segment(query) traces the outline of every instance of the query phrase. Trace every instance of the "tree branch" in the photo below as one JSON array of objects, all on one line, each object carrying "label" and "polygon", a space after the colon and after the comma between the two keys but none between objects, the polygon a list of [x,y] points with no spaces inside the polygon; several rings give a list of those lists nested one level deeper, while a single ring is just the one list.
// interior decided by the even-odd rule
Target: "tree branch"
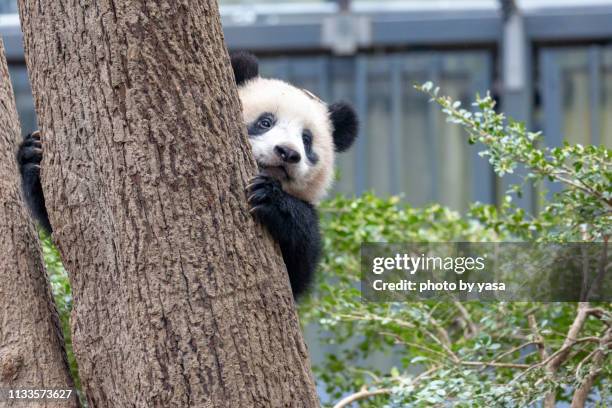
[{"label": "tree branch", "polygon": [[609,350],[612,348],[612,328],[608,328],[602,337],[600,342],[600,346],[593,352],[593,362],[590,370],[579,387],[575,389],[571,404],[571,408],[583,408],[587,400],[594,383],[602,368]]},{"label": "tree branch", "polygon": [[460,364],[470,366],[484,366],[488,367],[507,368],[523,369],[527,369],[532,366],[528,364],[510,363],[487,362],[475,361],[461,361]]},{"label": "tree branch", "polygon": [[[599,342],[601,338],[590,336],[576,339],[574,336],[578,334],[584,323],[584,321],[589,314],[591,309],[588,306],[588,302],[579,303],[579,311],[570,329],[562,347],[553,353],[545,360],[531,366],[511,380],[510,384],[515,383],[534,369],[544,366],[549,373],[553,374],[560,365],[563,362],[567,359],[572,349],[575,345],[587,342]],[[555,367],[555,371],[550,370]]]},{"label": "tree branch", "polygon": [[465,336],[469,338],[475,336],[478,332],[478,326],[474,323],[468,310],[463,306],[461,302],[457,301],[454,301],[454,305],[458,310],[460,314],[468,329],[469,336]]},{"label": "tree branch", "polygon": [[387,388],[380,389],[369,391],[367,389],[363,389],[356,393],[350,395],[344,398],[337,403],[333,408],[343,408],[347,407],[354,402],[365,399],[370,398],[374,396],[387,394],[391,393],[391,390]]},{"label": "tree branch", "polygon": [[[561,348],[549,358],[546,364],[546,369],[550,374],[554,374],[569,355],[572,346],[575,345],[579,334],[589,314],[589,302],[580,302],[578,305],[578,310],[575,318],[569,330]],[[553,389],[545,398],[543,408],[554,408],[556,404],[556,393]]]},{"label": "tree branch", "polygon": [[[333,408],[343,408],[348,407],[351,403],[368,398],[379,395],[390,394],[392,389],[385,388],[369,391],[364,387],[358,392],[350,395],[344,398],[335,405],[334,404]],[[419,374],[411,380],[411,384],[415,385],[424,378],[425,378],[440,368],[440,366],[434,366]]]},{"label": "tree branch", "polygon": [[535,318],[533,314],[528,315],[528,322],[534,337],[534,342],[537,346],[540,355],[541,361],[545,361],[548,357],[548,353],[545,347],[544,339],[539,332]]},{"label": "tree branch", "polygon": [[554,354],[551,357],[547,363],[547,369],[552,372],[556,371],[567,358],[569,354],[571,347],[577,343],[578,336],[587,318],[590,313],[589,302],[580,302],[578,305],[578,309],[577,314],[573,322],[568,331],[567,335],[561,348]]}]

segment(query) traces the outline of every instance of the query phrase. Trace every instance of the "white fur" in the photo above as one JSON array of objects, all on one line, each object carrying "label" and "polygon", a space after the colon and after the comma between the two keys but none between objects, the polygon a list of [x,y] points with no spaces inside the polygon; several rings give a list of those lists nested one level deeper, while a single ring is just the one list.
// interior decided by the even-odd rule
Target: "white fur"
[{"label": "white fur", "polygon": [[[258,119],[262,113],[273,113],[277,119],[275,126],[263,135],[251,137],[250,139],[255,158],[260,165],[273,166],[281,164],[273,148],[278,145],[284,145],[300,153],[302,160],[294,165],[285,166],[291,180],[280,179],[284,190],[290,194],[313,204],[317,204],[324,196],[331,185],[333,178],[334,158],[333,128],[326,105],[313,95],[280,80],[256,77],[239,87],[239,95],[242,103],[244,120],[247,125]],[[303,129],[309,129],[312,134],[312,148],[320,160],[314,165],[308,161],[302,139]]]}]

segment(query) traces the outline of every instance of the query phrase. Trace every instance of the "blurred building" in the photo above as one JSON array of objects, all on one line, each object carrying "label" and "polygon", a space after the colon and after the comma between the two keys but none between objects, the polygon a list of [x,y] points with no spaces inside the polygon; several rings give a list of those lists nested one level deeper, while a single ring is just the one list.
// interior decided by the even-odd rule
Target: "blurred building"
[{"label": "blurred building", "polygon": [[[260,56],[263,75],[283,78],[309,89],[328,101],[345,99],[353,102],[359,113],[363,127],[356,149],[340,159],[337,191],[349,194],[372,190],[381,195],[403,194],[407,201],[417,206],[436,201],[464,211],[471,201],[496,202],[508,181],[497,180],[486,162],[478,156],[476,147],[467,145],[460,129],[445,123],[445,117],[425,97],[413,89],[413,84],[431,80],[441,87],[443,92],[469,103],[476,93],[491,90],[507,114],[527,123],[530,128],[543,130],[549,145],[558,145],[565,139],[573,143],[612,145],[612,0],[508,0],[304,1],[281,1],[264,3],[252,0],[221,0],[226,41],[230,49],[249,49]],[[33,130],[36,125],[24,61],[15,0],[0,0],[0,30],[5,42],[24,133]],[[528,208],[534,208],[535,197],[529,188],[521,204]]]}]

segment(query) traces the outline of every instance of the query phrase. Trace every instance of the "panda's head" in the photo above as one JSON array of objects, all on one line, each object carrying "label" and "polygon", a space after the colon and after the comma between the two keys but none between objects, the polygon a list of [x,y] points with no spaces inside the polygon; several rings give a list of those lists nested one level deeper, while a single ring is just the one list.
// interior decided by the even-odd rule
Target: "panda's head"
[{"label": "panda's head", "polygon": [[358,123],[356,115],[351,106],[343,102],[327,105],[317,97],[308,91],[296,87],[281,80],[261,78],[258,74],[258,62],[252,54],[244,53],[235,53],[230,56],[243,109],[243,115],[254,155],[260,171],[279,180],[286,192],[307,202],[315,204],[323,197],[332,183],[333,177],[335,152],[343,152],[352,145],[357,135]]}]

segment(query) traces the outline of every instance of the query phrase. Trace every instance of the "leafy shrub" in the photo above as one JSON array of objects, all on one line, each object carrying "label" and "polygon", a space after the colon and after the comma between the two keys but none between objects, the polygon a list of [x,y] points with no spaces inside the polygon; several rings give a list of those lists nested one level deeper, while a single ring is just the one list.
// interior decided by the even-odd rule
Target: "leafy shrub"
[{"label": "leafy shrub", "polygon": [[[547,376],[534,338],[539,335],[551,354],[563,346],[569,328],[575,320],[577,305],[573,303],[534,303],[478,302],[362,303],[360,287],[360,242],[446,242],[451,241],[496,242],[515,238],[504,228],[496,229],[487,227],[475,218],[465,217],[438,205],[417,209],[405,205],[396,197],[381,199],[369,193],[354,199],[339,197],[321,204],[325,254],[315,293],[300,306],[300,315],[304,323],[317,322],[320,326],[320,342],[336,345],[335,353],[326,356],[324,363],[315,366],[315,376],[326,385],[328,394],[335,400],[366,387],[363,394],[383,392],[360,401],[363,407],[443,406],[450,401],[457,407],[523,407],[540,400],[552,390],[557,390],[560,401],[571,398],[569,391],[586,371],[584,363],[577,373],[577,366],[597,348],[597,342],[609,323],[610,305],[591,306],[593,313],[603,312],[602,318],[589,319],[581,330],[581,337],[593,340],[577,344],[574,355],[555,376]],[[381,356],[395,356],[394,366],[384,370],[373,368],[372,359]],[[607,365],[599,375],[598,390],[603,391],[612,375],[612,369]]]},{"label": "leafy shrub", "polygon": [[[578,408],[595,395],[600,406],[612,401],[609,393],[612,365],[607,364],[610,355],[612,310],[610,303],[597,305],[591,303],[475,302],[362,303],[359,287],[359,249],[362,242],[535,241],[608,241],[612,226],[612,166],[609,149],[602,146],[564,146],[556,148],[539,148],[540,134],[527,132],[522,124],[509,120],[494,110],[495,104],[491,97],[478,98],[474,105],[478,112],[461,109],[460,103],[438,95],[439,91],[429,82],[418,89],[430,94],[432,102],[437,102],[451,121],[466,128],[469,143],[479,143],[498,176],[513,172],[519,165],[528,169],[525,181],[562,183],[563,188],[544,202],[539,214],[529,214],[512,204],[512,194],[521,194],[521,186],[512,187],[499,207],[475,203],[466,218],[437,205],[421,209],[414,209],[400,203],[398,198],[383,200],[369,194],[355,199],[337,198],[322,205],[325,253],[320,280],[314,295],[300,308],[303,321],[320,323],[322,342],[337,345],[337,350],[315,368],[317,376],[327,385],[327,391],[335,400],[350,393],[349,398],[338,403],[337,407],[348,406],[349,401],[359,401],[363,407],[447,407],[523,407],[545,399],[548,408],[558,400],[573,400]],[[388,369],[373,369],[369,359],[380,354],[395,356],[395,365]]]}]

